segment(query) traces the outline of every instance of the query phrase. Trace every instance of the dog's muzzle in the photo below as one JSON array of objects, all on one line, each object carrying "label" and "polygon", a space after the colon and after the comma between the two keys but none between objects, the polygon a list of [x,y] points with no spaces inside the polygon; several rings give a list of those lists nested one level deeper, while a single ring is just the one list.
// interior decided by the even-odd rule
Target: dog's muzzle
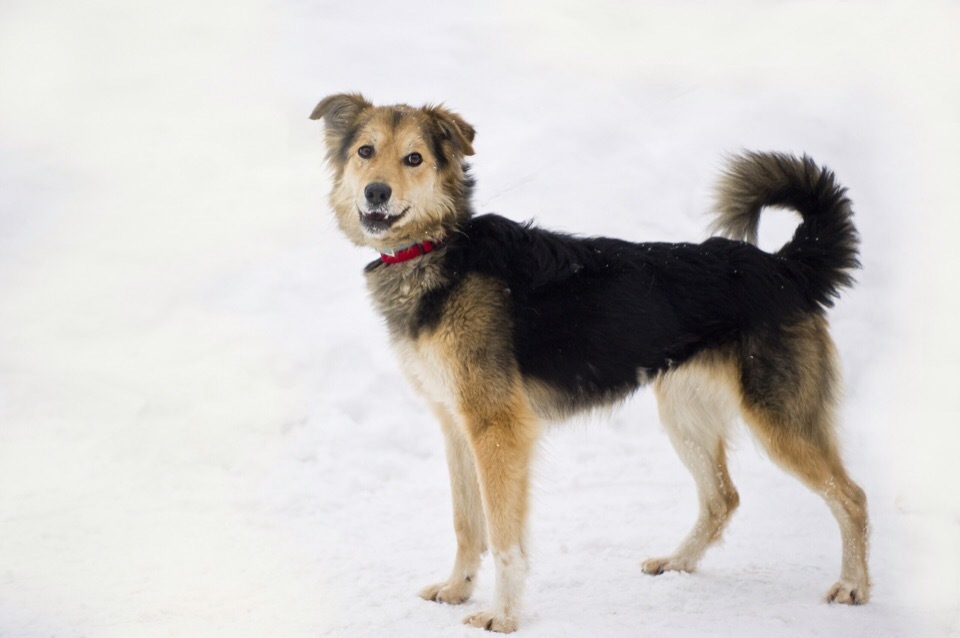
[{"label": "dog's muzzle", "polygon": [[396,214],[390,214],[388,204],[392,194],[392,189],[388,184],[380,182],[373,182],[364,187],[364,195],[366,202],[366,207],[358,207],[362,229],[367,233],[373,235],[380,235],[384,233],[408,211],[409,207]]}]

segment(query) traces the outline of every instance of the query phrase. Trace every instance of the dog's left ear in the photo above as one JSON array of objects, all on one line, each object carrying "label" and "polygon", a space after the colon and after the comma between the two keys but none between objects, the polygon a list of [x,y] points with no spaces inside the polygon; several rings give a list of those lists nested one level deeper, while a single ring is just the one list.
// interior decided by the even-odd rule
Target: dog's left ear
[{"label": "dog's left ear", "polygon": [[453,147],[455,151],[464,156],[473,156],[474,152],[472,145],[475,135],[475,129],[457,114],[441,106],[429,107],[424,109],[436,125],[441,141],[448,141]]}]

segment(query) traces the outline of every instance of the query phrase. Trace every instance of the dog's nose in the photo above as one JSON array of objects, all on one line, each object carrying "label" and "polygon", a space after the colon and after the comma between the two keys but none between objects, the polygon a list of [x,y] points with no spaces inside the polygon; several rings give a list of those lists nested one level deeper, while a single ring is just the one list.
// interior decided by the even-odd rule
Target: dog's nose
[{"label": "dog's nose", "polygon": [[391,187],[384,183],[369,183],[365,188],[365,196],[367,201],[372,205],[380,205],[385,203],[390,199],[392,191]]}]

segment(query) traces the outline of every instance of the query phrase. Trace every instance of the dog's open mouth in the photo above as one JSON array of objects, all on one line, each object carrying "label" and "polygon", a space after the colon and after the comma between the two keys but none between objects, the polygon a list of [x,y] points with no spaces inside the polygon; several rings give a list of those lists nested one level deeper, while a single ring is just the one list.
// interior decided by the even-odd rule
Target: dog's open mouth
[{"label": "dog's open mouth", "polygon": [[380,211],[366,212],[362,210],[358,209],[361,225],[366,232],[373,234],[379,234],[384,232],[405,215],[409,211],[409,206],[398,214],[393,215]]}]

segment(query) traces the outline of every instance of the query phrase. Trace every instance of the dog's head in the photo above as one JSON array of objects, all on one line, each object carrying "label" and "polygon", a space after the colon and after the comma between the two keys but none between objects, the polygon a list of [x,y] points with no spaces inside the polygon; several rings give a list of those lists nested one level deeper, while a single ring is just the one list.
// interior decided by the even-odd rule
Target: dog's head
[{"label": "dog's head", "polygon": [[336,94],[323,99],[312,112],[311,119],[324,119],[328,163],[334,171],[334,183],[330,198],[340,228],[355,243],[386,252],[428,240],[439,241],[470,215],[469,195],[472,184],[463,160],[473,152],[474,129],[458,115],[440,106],[412,107],[405,105],[375,107],[360,94]]}]

